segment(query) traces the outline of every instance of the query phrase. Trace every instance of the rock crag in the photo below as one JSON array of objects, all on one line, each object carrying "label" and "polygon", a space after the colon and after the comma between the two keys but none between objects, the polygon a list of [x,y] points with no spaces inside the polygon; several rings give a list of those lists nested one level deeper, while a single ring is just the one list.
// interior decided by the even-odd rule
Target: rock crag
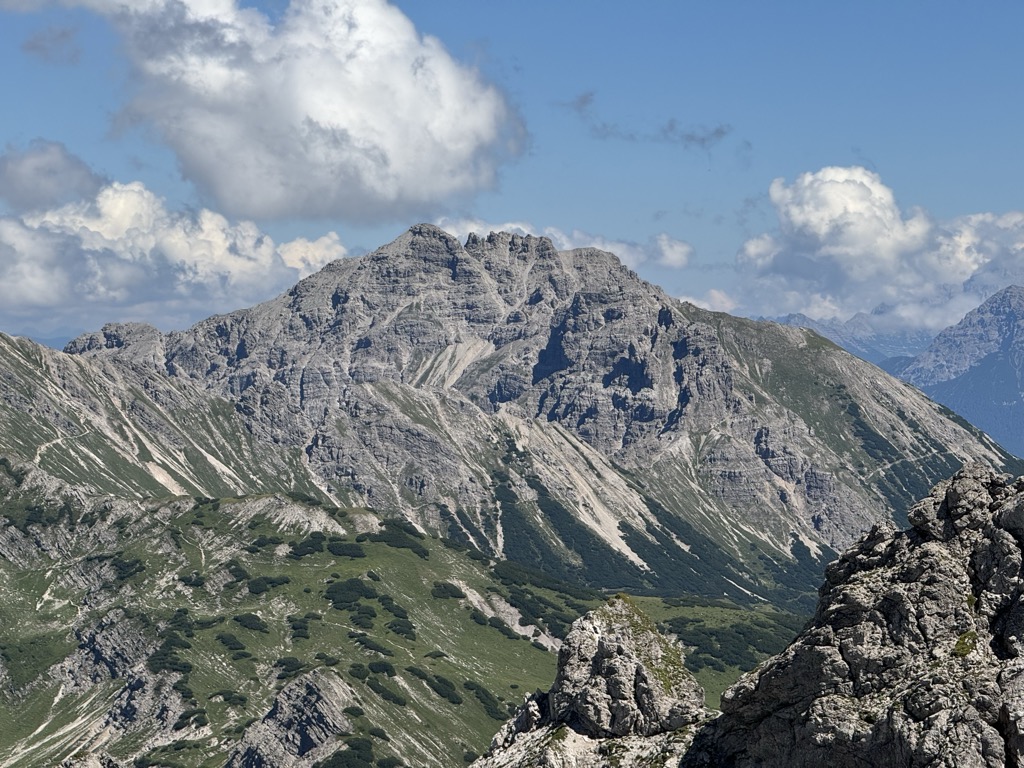
[{"label": "rock crag", "polygon": [[[601,642],[586,642],[596,624],[607,637],[629,624],[630,617],[605,611],[605,619],[584,617],[574,630],[576,640],[561,656],[558,682],[548,695],[531,698],[494,741],[492,752],[479,766],[655,765],[751,767],[965,766],[991,768],[1022,765],[1024,739],[1024,477],[1015,481],[980,466],[969,466],[939,485],[910,511],[911,529],[899,533],[890,525],[878,525],[829,567],[815,616],[789,648],[744,677],[723,695],[720,715],[701,710],[690,689],[677,702],[684,723],[661,717],[644,754],[643,724],[626,737],[630,760],[614,764],[625,731],[612,729],[616,700],[588,695],[605,681],[612,688],[620,678],[603,670]],[[589,661],[594,678],[578,676]],[[661,701],[658,712],[675,711],[670,703]]]},{"label": "rock crag", "polygon": [[550,691],[531,695],[513,718],[495,737],[489,755],[474,764],[478,768],[525,768],[532,765],[565,768],[647,764],[681,755],[693,732],[692,726],[708,716],[704,708],[704,691],[685,668],[682,647],[659,633],[653,623],[625,598],[614,598],[605,606],[575,621],[560,650],[557,677]]}]

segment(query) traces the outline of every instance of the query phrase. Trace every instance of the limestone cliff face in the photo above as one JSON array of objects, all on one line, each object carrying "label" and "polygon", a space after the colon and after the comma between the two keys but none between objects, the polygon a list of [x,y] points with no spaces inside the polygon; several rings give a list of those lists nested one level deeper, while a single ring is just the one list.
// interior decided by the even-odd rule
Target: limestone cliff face
[{"label": "limestone cliff face", "polygon": [[[829,568],[814,618],[789,648],[740,680],[723,697],[721,714],[703,712],[691,689],[674,703],[685,712],[685,725],[663,720],[654,740],[628,739],[631,761],[617,764],[737,767],[972,766],[991,768],[1022,765],[1024,746],[1024,477],[1015,481],[975,465],[936,486],[910,513],[911,529],[898,533],[890,525],[876,527]],[[616,698],[585,697],[584,717],[577,708],[560,708],[562,682],[548,694],[529,701],[497,738],[482,766],[609,765],[625,732],[594,725],[615,720]],[[560,659],[559,681],[573,680],[570,690],[593,690],[617,678],[602,671],[600,643],[586,642],[596,621],[605,635],[628,631],[630,617],[608,614],[607,624],[593,618],[581,620],[574,644]],[[577,656],[588,657],[592,677],[580,676]]]},{"label": "limestone cliff face", "polygon": [[[260,450],[289,467],[288,482],[312,482],[338,503],[388,509],[482,550],[554,569],[552,574],[613,588],[666,588],[746,599],[808,589],[827,560],[874,523],[891,517],[968,459],[1004,468],[1014,461],[983,436],[952,420],[918,392],[805,330],[732,318],[680,303],[626,269],[613,255],[592,249],[558,252],[547,239],[498,233],[461,243],[435,227],[421,224],[368,256],[335,262],[272,301],[164,335],[144,326],[113,325],[75,340],[67,348],[81,366],[92,362],[188,393],[202,390],[235,409],[224,424],[250,441],[218,464],[233,470],[247,453],[261,467]],[[145,465],[156,472],[170,461],[157,456]],[[252,473],[266,487],[273,472]]]}]

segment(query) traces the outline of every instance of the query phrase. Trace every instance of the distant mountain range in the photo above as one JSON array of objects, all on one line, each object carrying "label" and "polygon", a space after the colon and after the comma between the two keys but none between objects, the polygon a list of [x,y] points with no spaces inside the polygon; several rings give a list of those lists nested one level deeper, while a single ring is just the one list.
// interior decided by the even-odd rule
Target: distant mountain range
[{"label": "distant mountain range", "polygon": [[912,357],[925,349],[934,337],[932,333],[924,330],[910,331],[895,331],[887,329],[886,324],[875,315],[860,312],[844,322],[836,319],[816,320],[800,313],[773,318],[777,322],[787,325],[809,328],[824,336],[858,357],[881,366],[889,370],[885,363],[893,359]]}]

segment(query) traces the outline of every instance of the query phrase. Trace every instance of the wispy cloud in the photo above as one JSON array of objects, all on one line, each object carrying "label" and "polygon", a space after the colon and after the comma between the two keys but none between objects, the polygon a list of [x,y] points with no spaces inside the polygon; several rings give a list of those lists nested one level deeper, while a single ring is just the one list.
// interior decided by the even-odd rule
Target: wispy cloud
[{"label": "wispy cloud", "polygon": [[23,42],[21,50],[48,62],[66,65],[78,64],[82,53],[77,40],[78,29],[74,27],[60,26],[55,26],[42,29]]},{"label": "wispy cloud", "polygon": [[676,118],[670,118],[659,126],[651,130],[642,130],[628,127],[616,122],[607,121],[598,117],[593,109],[596,101],[596,91],[585,91],[563,105],[579,116],[594,137],[603,140],[613,140],[642,143],[662,143],[678,145],[684,148],[708,151],[717,145],[732,133],[732,126],[722,123],[713,126],[684,124]]}]

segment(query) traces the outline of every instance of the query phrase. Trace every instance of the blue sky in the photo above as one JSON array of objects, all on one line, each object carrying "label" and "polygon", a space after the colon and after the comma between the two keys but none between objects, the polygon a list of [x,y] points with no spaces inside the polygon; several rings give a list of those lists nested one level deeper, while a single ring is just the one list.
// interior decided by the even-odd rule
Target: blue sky
[{"label": "blue sky", "polygon": [[436,222],[461,236],[472,229],[516,228],[550,236],[560,247],[603,246],[676,296],[740,314],[839,317],[875,311],[879,323],[898,329],[941,329],[1005,284],[1024,281],[1022,90],[1024,7],[1016,3],[908,2],[522,3],[464,2],[137,0],[127,11],[117,0],[0,0],[0,87],[6,106],[0,120],[0,330],[44,337],[70,336],[112,320],[146,320],[166,330],[267,298],[332,258],[355,255],[385,243],[418,221]]}]

